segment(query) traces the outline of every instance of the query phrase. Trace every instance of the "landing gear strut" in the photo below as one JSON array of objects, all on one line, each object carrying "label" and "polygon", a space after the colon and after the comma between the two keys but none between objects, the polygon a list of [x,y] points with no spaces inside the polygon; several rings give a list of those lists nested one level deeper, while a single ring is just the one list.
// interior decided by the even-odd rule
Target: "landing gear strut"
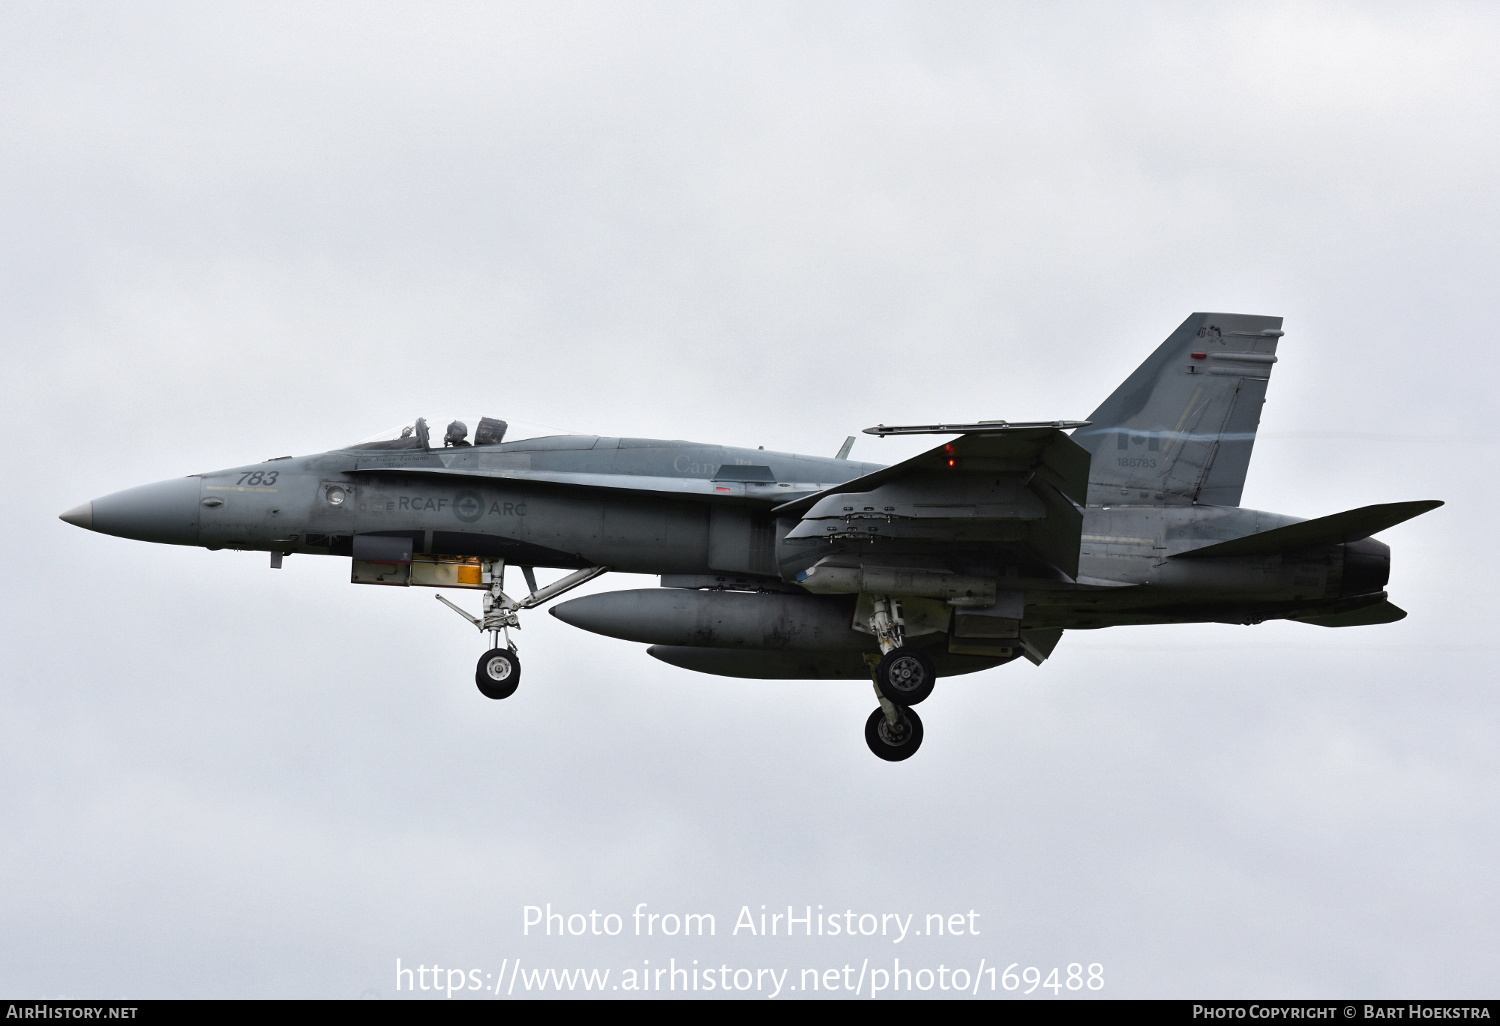
[{"label": "landing gear strut", "polygon": [[910,757],[920,746],[923,736],[922,722],[912,707],[932,694],[936,679],[935,664],[925,652],[905,645],[904,621],[900,600],[889,596],[875,597],[869,627],[878,639],[883,655],[872,667],[873,683],[879,706],[867,720],[865,731],[867,744],[876,756],[887,761],[900,761]]},{"label": "landing gear strut", "polygon": [[483,596],[483,616],[475,617],[439,593],[436,597],[480,630],[491,634],[491,648],[479,660],[476,670],[476,685],[485,698],[505,699],[515,692],[520,682],[521,667],[519,657],[509,635],[509,629],[520,629],[518,614],[520,610],[534,608],[607,572],[609,567],[591,567],[576,572],[548,586],[537,590],[531,566],[521,567],[530,592],[527,598],[517,601],[502,591],[506,566],[503,560],[483,561],[481,581],[489,587]]}]

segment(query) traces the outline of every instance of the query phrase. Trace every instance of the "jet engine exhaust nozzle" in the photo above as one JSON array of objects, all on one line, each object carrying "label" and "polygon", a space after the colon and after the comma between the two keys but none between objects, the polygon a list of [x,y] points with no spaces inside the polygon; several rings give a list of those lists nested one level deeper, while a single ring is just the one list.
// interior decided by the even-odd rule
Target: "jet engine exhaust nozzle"
[{"label": "jet engine exhaust nozzle", "polygon": [[1366,538],[1343,545],[1343,566],[1340,592],[1341,597],[1369,594],[1381,591],[1388,584],[1390,571],[1390,549],[1388,545],[1373,538]]}]

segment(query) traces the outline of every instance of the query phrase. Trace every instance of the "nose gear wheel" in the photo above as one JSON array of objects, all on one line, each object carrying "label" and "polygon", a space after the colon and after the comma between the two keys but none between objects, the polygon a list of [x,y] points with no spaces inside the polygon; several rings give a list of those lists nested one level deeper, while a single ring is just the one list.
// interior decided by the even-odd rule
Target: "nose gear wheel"
[{"label": "nose gear wheel", "polygon": [[476,683],[480,691],[485,697],[497,700],[507,698],[516,691],[520,682],[521,669],[519,659],[513,650],[506,648],[493,648],[480,657],[476,670]]}]

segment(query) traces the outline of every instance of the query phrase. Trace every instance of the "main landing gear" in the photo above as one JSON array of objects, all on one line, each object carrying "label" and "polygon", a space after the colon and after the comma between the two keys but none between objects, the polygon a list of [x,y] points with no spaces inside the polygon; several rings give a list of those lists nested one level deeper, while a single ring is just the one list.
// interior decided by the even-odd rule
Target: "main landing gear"
[{"label": "main landing gear", "polygon": [[536,607],[607,572],[609,567],[592,567],[577,571],[544,588],[537,589],[532,567],[525,566],[521,568],[530,592],[527,598],[517,601],[502,591],[506,566],[502,559],[482,562],[481,582],[489,587],[483,596],[483,616],[475,617],[439,593],[436,598],[457,612],[482,632],[489,632],[492,646],[478,661],[475,677],[477,687],[485,697],[497,700],[510,697],[519,688],[521,665],[514,643],[510,640],[509,629],[520,629],[518,611]]},{"label": "main landing gear", "polygon": [[868,718],[865,729],[866,743],[876,756],[887,761],[901,761],[916,753],[923,739],[923,726],[920,718],[912,707],[931,695],[936,682],[935,664],[925,652],[905,645],[904,624],[900,600],[883,595],[874,599],[874,610],[869,626],[878,639],[883,654],[877,663],[871,655],[873,683],[879,706]]}]

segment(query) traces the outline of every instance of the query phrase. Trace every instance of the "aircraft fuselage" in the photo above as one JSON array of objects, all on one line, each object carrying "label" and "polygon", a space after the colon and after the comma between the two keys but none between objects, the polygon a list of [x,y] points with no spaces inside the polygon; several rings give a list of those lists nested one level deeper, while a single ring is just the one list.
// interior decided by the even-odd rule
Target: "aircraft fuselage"
[{"label": "aircraft fuselage", "polygon": [[[627,573],[776,580],[786,585],[829,550],[829,544],[785,539],[797,519],[767,516],[765,497],[790,500],[877,470],[879,465],[679,442],[560,436],[476,449],[377,454],[343,451],[274,460],[171,480],[107,496],[90,504],[90,529],[136,539],[221,549],[350,556],[356,535],[406,536],[417,554],[503,560],[512,565],[567,569],[600,566]],[[1378,591],[1385,583],[1390,550],[1374,539],[1287,555],[1191,562],[1167,558],[1195,548],[1293,523],[1298,518],[1244,508],[1190,505],[1085,507],[1077,578],[1010,564],[983,547],[945,555],[943,562],[954,572],[998,575],[1026,594],[1028,626],[1084,629],[1126,623],[1213,621],[1253,622],[1345,596]],[[768,467],[773,481],[713,481],[725,467]],[[445,462],[492,463],[494,478],[447,477]],[[550,480],[506,479],[506,472],[546,474]],[[631,490],[631,483],[644,483],[654,490]],[[1351,572],[1346,549],[1358,554]]]}]

